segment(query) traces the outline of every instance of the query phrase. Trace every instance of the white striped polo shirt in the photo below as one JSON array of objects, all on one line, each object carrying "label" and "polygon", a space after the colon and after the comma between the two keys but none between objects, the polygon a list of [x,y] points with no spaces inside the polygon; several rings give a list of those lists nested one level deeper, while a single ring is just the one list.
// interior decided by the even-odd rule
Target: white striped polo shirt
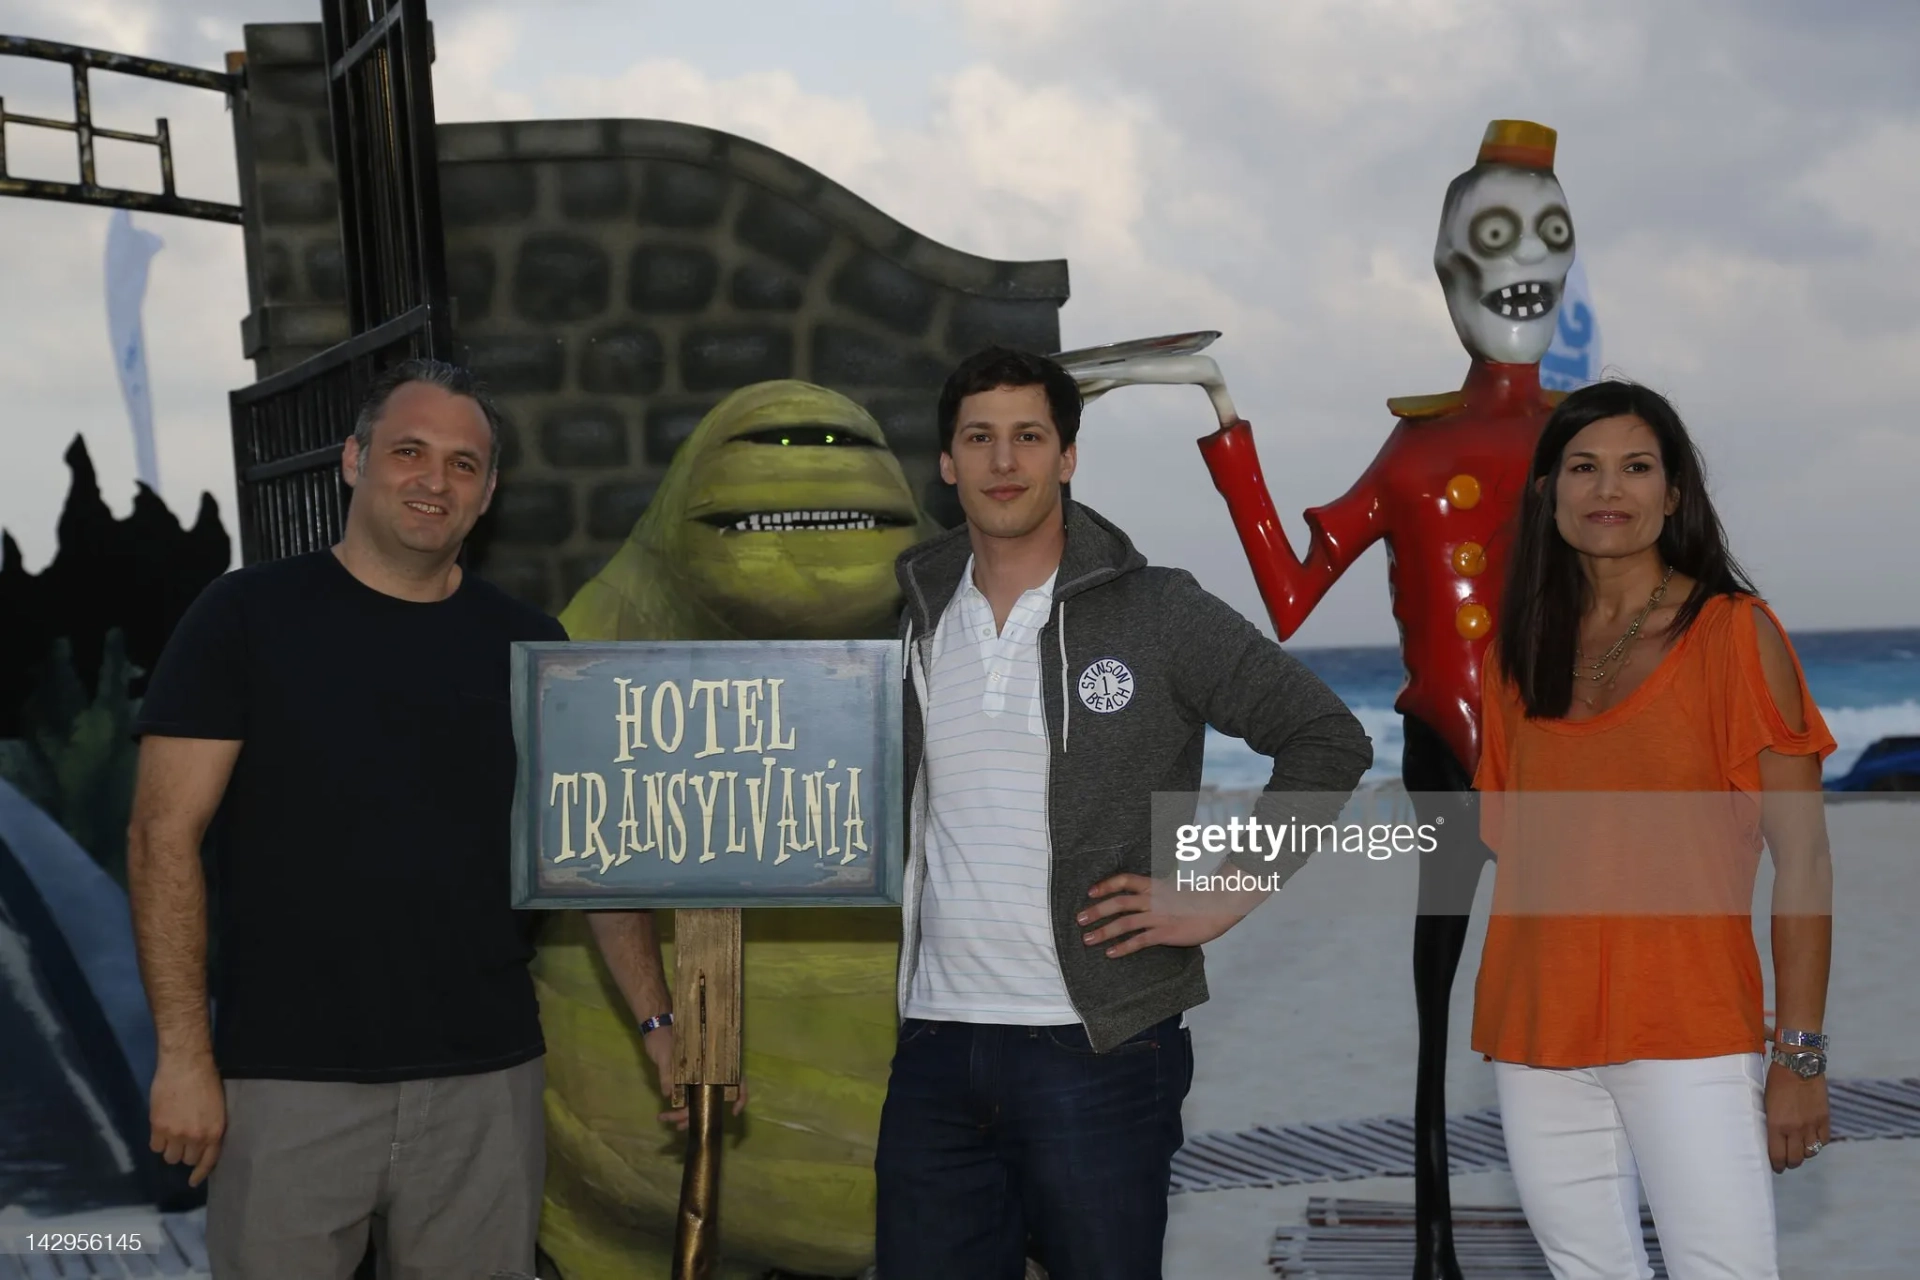
[{"label": "white striped polo shirt", "polygon": [[991,605],[973,582],[974,562],[970,557],[959,587],[936,627],[924,720],[927,794],[926,860],[920,910],[919,953],[905,1012],[910,1017],[980,1023],[1063,1025],[1081,1021],[1068,999],[1056,952],[1049,903],[1050,840],[1048,826],[1049,741],[1040,686],[1039,635],[1051,612],[1054,577],[1022,594],[997,635]]}]

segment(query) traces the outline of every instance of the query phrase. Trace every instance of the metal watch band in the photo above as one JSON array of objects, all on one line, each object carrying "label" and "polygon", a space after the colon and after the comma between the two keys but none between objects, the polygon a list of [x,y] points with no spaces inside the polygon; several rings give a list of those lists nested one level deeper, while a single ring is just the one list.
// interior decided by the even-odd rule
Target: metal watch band
[{"label": "metal watch band", "polygon": [[673,1015],[669,1012],[650,1017],[639,1025],[642,1035],[663,1027],[670,1027],[673,1023]]},{"label": "metal watch band", "polygon": [[1830,1037],[1823,1033],[1782,1029],[1776,1034],[1776,1041],[1779,1045],[1811,1049],[1826,1052],[1830,1046]]},{"label": "metal watch band", "polygon": [[1769,1051],[1769,1059],[1772,1064],[1782,1066],[1804,1079],[1825,1074],[1827,1064],[1825,1054],[1817,1050],[1805,1049],[1788,1050],[1774,1044]]}]

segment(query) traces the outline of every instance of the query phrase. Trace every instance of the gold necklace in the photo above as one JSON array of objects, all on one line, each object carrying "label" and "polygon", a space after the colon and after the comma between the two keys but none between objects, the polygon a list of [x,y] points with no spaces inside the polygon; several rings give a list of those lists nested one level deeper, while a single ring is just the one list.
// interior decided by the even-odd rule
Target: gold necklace
[{"label": "gold necklace", "polygon": [[[1622,636],[1600,657],[1583,669],[1578,661],[1579,655],[1577,650],[1573,673],[1576,679],[1583,679],[1603,686],[1594,690],[1592,697],[1581,695],[1581,701],[1590,707],[1595,706],[1602,694],[1612,687],[1624,670],[1631,647],[1649,616],[1663,598],[1674,569],[1670,564],[1665,570],[1661,582],[1650,595],[1648,601]],[[1617,660],[1618,665],[1608,670]]]}]

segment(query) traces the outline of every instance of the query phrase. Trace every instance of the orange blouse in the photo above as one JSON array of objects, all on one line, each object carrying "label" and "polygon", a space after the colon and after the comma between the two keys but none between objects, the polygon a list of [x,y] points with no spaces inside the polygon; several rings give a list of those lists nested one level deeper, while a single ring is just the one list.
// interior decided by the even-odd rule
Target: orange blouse
[{"label": "orange blouse", "polygon": [[1585,721],[1529,720],[1518,694],[1490,659],[1483,668],[1483,750],[1474,783],[1482,795],[1482,836],[1498,855],[1491,917],[1476,985],[1471,1047],[1492,1059],[1544,1067],[1583,1067],[1648,1058],[1700,1058],[1764,1049],[1763,980],[1753,932],[1752,905],[1762,839],[1758,819],[1760,752],[1827,757],[1837,745],[1812,700],[1792,647],[1807,728],[1794,732],[1773,702],[1761,665],[1755,618],[1767,606],[1747,595],[1713,598],[1645,681],[1618,704]]}]

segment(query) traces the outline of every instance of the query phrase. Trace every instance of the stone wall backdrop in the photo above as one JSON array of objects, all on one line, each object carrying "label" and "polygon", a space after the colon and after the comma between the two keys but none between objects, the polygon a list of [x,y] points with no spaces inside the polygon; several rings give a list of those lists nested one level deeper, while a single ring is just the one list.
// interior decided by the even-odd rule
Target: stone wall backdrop
[{"label": "stone wall backdrop", "polygon": [[244,109],[236,113],[235,132],[251,312],[242,322],[242,352],[255,363],[255,377],[266,378],[350,336],[345,306],[345,281],[320,28],[317,23],[245,26]]},{"label": "stone wall backdrop", "polygon": [[[464,356],[496,390],[513,421],[495,507],[476,538],[479,571],[523,599],[556,613],[626,537],[680,443],[729,390],[766,379],[797,377],[842,390],[873,412],[926,504],[947,524],[960,516],[937,472],[935,405],[939,384],[957,359],[993,341],[1043,353],[1059,349],[1059,310],[1069,294],[1065,261],[999,262],[966,254],[922,237],[811,168],[756,143],[696,126],[639,119],[440,125],[437,136],[447,263],[456,337]],[[254,312],[243,328],[261,377],[305,357],[330,310],[345,337],[337,227],[319,218],[335,195],[328,156],[317,25],[247,27],[250,117],[240,128]]]}]

